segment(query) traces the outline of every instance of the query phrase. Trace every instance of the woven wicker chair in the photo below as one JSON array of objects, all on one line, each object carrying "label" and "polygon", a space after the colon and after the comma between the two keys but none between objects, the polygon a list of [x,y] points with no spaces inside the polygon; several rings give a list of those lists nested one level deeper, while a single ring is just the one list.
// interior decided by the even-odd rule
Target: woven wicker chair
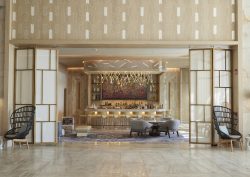
[{"label": "woven wicker chair", "polygon": [[17,109],[13,112],[10,118],[11,129],[4,135],[5,140],[21,139],[25,139],[25,137],[30,133],[28,132],[32,129],[34,121],[35,107],[33,106],[25,106]]},{"label": "woven wicker chair", "polygon": [[213,106],[213,117],[215,128],[219,137],[219,145],[223,143],[230,143],[231,145],[231,151],[233,151],[233,142],[239,142],[242,150],[242,135],[236,130],[238,122],[238,118],[236,114],[230,109],[222,106]]}]

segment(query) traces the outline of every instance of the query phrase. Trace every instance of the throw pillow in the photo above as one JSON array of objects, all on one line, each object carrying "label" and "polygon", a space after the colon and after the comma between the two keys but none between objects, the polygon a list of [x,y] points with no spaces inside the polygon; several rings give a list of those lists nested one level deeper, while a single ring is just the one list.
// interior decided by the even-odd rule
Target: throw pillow
[{"label": "throw pillow", "polygon": [[227,128],[224,124],[224,126],[219,126],[220,131],[227,135],[229,135],[229,133]]}]

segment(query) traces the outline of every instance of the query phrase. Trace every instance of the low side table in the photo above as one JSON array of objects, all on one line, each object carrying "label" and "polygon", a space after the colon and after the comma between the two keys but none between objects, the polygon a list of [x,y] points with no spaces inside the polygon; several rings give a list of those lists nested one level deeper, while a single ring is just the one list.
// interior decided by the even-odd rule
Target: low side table
[{"label": "low side table", "polygon": [[153,123],[153,127],[152,125],[151,130],[149,133],[150,136],[160,136],[159,128],[159,124],[157,123]]},{"label": "low side table", "polygon": [[77,137],[87,136],[90,130],[91,130],[91,126],[77,126],[75,129],[75,130],[77,133]]}]

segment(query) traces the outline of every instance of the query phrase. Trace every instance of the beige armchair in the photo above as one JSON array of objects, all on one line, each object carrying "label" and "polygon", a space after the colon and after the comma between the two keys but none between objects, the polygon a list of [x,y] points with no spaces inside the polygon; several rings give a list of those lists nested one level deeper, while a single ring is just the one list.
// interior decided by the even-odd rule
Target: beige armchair
[{"label": "beige armchair", "polygon": [[176,131],[178,137],[179,135],[178,129],[180,124],[180,120],[172,119],[174,120],[168,120],[165,122],[161,124],[160,125],[159,131],[161,132],[165,132],[166,136],[168,133],[169,139],[170,137],[170,131],[173,132],[173,135]]},{"label": "beige armchair", "polygon": [[148,121],[142,120],[131,120],[130,125],[131,126],[130,135],[131,136],[133,132],[137,132],[138,136],[141,134],[141,135],[145,134],[149,131],[152,126],[152,124],[147,122]]}]

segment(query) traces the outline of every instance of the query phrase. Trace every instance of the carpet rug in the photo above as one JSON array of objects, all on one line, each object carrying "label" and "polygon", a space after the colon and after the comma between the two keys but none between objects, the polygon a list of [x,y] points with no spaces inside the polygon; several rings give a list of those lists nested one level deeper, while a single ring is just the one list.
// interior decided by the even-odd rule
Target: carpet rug
[{"label": "carpet rug", "polygon": [[174,134],[170,133],[170,139],[165,133],[161,133],[160,136],[151,136],[147,135],[143,136],[138,136],[137,133],[133,133],[131,137],[130,138],[129,131],[130,130],[95,130],[88,133],[88,136],[84,137],[78,137],[74,136],[66,137],[61,137],[60,140],[61,142],[72,143],[76,142],[77,143],[82,143],[103,142],[121,142],[142,143],[172,143],[187,142],[189,141],[187,133],[183,131],[179,131],[179,135],[178,137],[176,133]]}]

